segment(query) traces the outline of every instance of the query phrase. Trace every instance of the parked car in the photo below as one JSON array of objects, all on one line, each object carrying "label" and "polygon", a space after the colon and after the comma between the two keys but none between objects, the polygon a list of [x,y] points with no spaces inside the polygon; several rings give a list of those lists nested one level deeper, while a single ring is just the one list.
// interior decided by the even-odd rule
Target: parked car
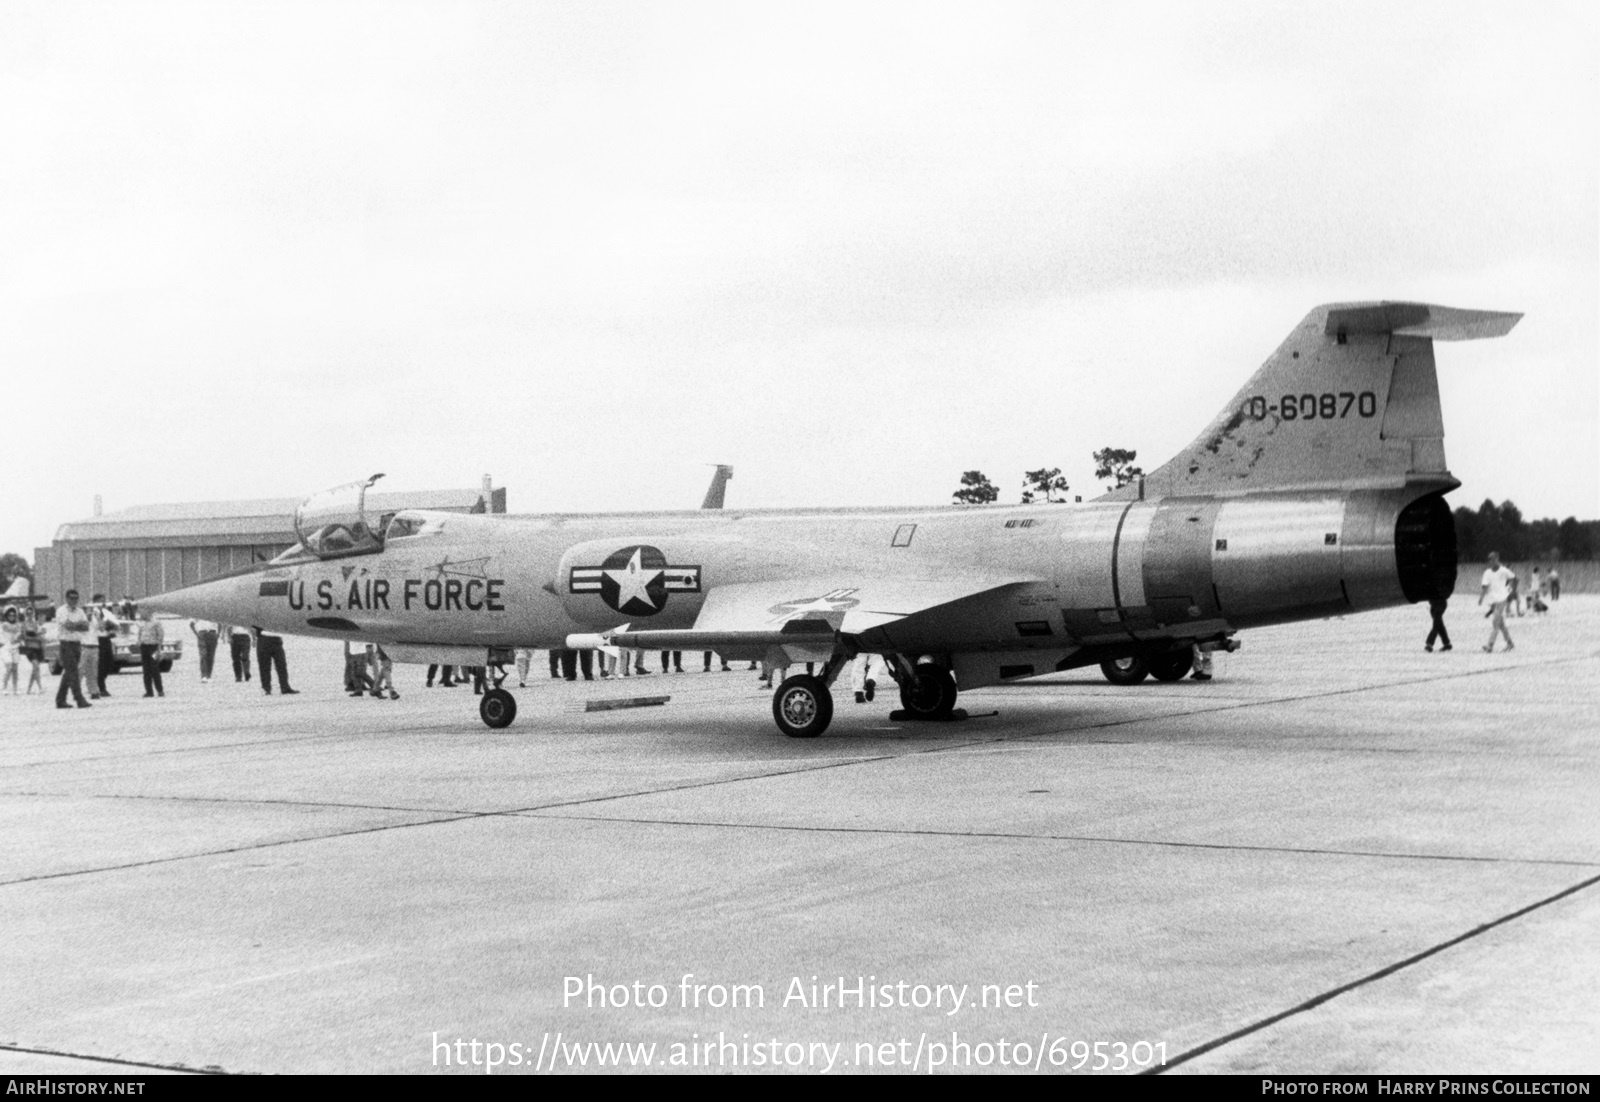
[{"label": "parked car", "polygon": [[[141,663],[138,640],[138,622],[107,617],[116,630],[112,640],[113,657],[110,672],[119,672],[125,668],[140,669]],[[166,636],[158,654],[158,669],[163,673],[170,672],[173,664],[182,655],[182,640],[174,629],[182,624],[181,620],[163,621]],[[60,675],[59,648],[56,623],[52,621],[41,625],[45,648],[45,657],[52,675]]]}]

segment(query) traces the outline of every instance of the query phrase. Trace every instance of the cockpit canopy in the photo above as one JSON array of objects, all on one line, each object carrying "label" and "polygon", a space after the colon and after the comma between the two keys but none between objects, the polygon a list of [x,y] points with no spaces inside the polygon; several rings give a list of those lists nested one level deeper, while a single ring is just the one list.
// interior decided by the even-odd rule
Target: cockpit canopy
[{"label": "cockpit canopy", "polygon": [[447,516],[417,510],[377,513],[368,509],[366,503],[367,491],[383,474],[376,474],[368,479],[344,484],[311,496],[298,507],[294,516],[294,526],[300,541],[273,560],[279,564],[350,557],[380,552],[392,540],[436,534],[443,530]]},{"label": "cockpit canopy", "polygon": [[381,551],[384,545],[383,528],[389,517],[368,514],[365,504],[366,491],[383,475],[379,473],[367,479],[344,484],[313,495],[300,504],[294,515],[294,526],[300,542],[278,557],[279,562],[298,561],[308,558],[327,559],[369,554]]}]

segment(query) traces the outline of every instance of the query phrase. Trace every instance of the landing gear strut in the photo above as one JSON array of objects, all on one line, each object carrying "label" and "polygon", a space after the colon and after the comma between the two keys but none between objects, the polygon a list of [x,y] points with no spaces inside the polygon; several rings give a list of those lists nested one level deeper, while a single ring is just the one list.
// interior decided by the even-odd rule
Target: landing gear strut
[{"label": "landing gear strut", "polygon": [[505,728],[513,722],[517,711],[515,699],[509,691],[497,688],[486,691],[480,704],[480,717],[489,728]]}]

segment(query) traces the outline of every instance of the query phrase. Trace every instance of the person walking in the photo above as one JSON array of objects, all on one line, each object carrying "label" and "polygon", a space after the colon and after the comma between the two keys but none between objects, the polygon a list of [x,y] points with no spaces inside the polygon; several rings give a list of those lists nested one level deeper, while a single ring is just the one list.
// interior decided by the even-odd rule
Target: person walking
[{"label": "person walking", "polygon": [[0,681],[0,695],[19,695],[18,666],[21,656],[23,633],[21,619],[15,607],[6,609],[0,621],[0,668],[3,672],[3,677]]},{"label": "person walking", "polygon": [[102,611],[97,632],[96,647],[98,654],[98,668],[96,689],[101,698],[110,696],[106,683],[106,679],[109,673],[115,672],[114,639],[118,630],[117,622],[111,614],[113,606],[106,606]]},{"label": "person walking", "polygon": [[164,628],[159,622],[154,620],[150,611],[146,609],[139,612],[138,643],[144,686],[144,697],[165,696],[159,666],[159,655],[164,639]]},{"label": "person walking", "polygon": [[82,684],[90,701],[100,698],[97,686],[100,680],[98,635],[103,621],[103,614],[96,605],[90,604],[84,608],[89,618],[89,633],[83,643],[80,656],[80,675]]},{"label": "person walking", "polygon": [[881,656],[871,653],[862,653],[853,660],[851,670],[851,680],[854,699],[857,704],[869,703],[874,699],[878,677],[887,677],[887,672],[884,660]]},{"label": "person walking", "polygon": [[390,700],[399,700],[399,695],[393,685],[392,676],[393,662],[379,644],[368,644],[367,650],[370,663],[372,686],[370,691],[373,697],[380,698],[386,695]]},{"label": "person walking", "polygon": [[277,671],[280,695],[295,695],[299,692],[289,686],[282,636],[259,627],[253,627],[261,684],[264,695],[271,695],[273,669]]},{"label": "person walking", "polygon": [[22,655],[31,665],[30,677],[26,690],[26,695],[31,695],[36,691],[43,695],[41,668],[43,664],[44,652],[42,632],[35,612],[31,608],[24,614],[22,624],[23,628]]},{"label": "person walking", "polygon": [[1426,652],[1433,652],[1436,639],[1441,645],[1441,652],[1451,651],[1452,647],[1443,619],[1448,603],[1448,598],[1435,596],[1429,602],[1432,625],[1426,640],[1425,647]]},{"label": "person walking", "polygon": [[1505,624],[1506,609],[1514,589],[1514,574],[1501,564],[1497,552],[1489,552],[1488,567],[1482,575],[1479,602],[1480,607],[1487,598],[1490,605],[1488,616],[1492,621],[1489,639],[1482,649],[1487,653],[1492,653],[1497,635],[1504,637],[1506,652],[1515,648]]},{"label": "person walking", "polygon": [[218,640],[218,625],[213,622],[201,620],[190,620],[189,624],[191,631],[197,639],[200,679],[202,683],[209,683],[212,675]]},{"label": "person walking", "polygon": [[56,707],[68,708],[67,698],[70,691],[78,708],[87,708],[91,706],[84,696],[80,682],[80,664],[83,644],[90,636],[90,622],[87,610],[78,604],[79,594],[76,589],[69,589],[65,594],[66,605],[57,611],[59,658],[62,672],[56,696]]},{"label": "person walking", "polygon": [[252,642],[251,629],[245,625],[229,625],[228,632],[231,660],[236,683],[251,681],[250,656]]}]

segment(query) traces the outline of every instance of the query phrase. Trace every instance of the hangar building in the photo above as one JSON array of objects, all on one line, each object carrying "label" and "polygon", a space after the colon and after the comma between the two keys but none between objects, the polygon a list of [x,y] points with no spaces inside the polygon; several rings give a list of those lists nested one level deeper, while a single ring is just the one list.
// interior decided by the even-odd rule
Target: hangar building
[{"label": "hangar building", "polygon": [[[77,588],[86,600],[97,592],[114,601],[126,596],[136,600],[270,560],[297,542],[292,518],[302,498],[137,506],[62,524],[50,547],[36,548],[34,560],[34,592],[60,600],[66,589]],[[405,493],[368,492],[366,500],[369,513],[385,513],[409,508],[471,513],[505,513],[506,489],[493,487],[487,476],[481,489],[442,490]]]}]

